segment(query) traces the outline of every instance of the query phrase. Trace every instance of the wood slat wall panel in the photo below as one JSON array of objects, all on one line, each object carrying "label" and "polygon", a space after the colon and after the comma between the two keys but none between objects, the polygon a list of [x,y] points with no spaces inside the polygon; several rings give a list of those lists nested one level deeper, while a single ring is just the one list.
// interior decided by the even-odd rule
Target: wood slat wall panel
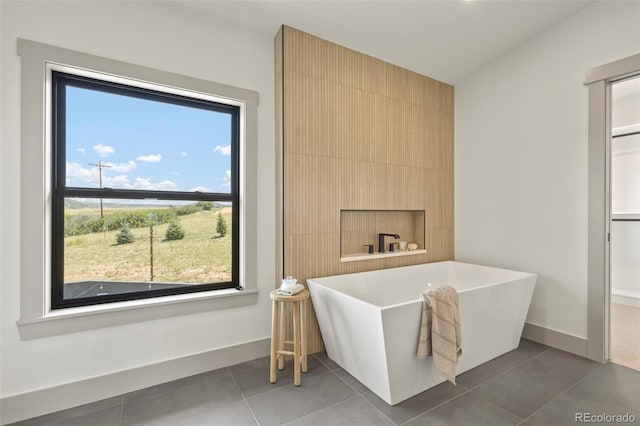
[{"label": "wood slat wall panel", "polygon": [[340,185],[338,189],[340,205],[345,209],[372,209],[376,202],[376,195],[383,197],[379,192],[380,186],[384,184],[383,180],[377,173],[377,169],[375,164],[367,161],[356,161],[343,159],[339,159],[338,164],[339,182],[350,182],[350,185]]},{"label": "wood slat wall panel", "polygon": [[336,232],[339,227],[339,212],[334,208],[338,204],[339,194],[335,189],[340,183],[338,177],[338,160],[334,158],[300,154],[290,153],[285,155],[284,162],[284,172],[287,177],[284,183],[285,191],[284,215],[289,219],[285,223],[285,235],[298,234],[312,234]]},{"label": "wood slat wall panel", "polygon": [[[276,284],[282,275],[294,275],[302,284],[309,278],[453,259],[453,87],[421,75],[288,27],[283,27],[276,37],[276,120],[283,125],[276,127],[279,162],[278,202],[281,207],[278,229],[281,243],[279,262],[284,265]],[[391,221],[384,215],[379,218],[370,214],[353,215],[343,226],[342,244],[349,250],[359,250],[363,240],[377,244],[376,232],[395,232],[408,241],[423,241],[428,253],[420,255],[344,263],[339,261],[341,239],[340,210],[425,210],[424,219],[400,215]],[[314,353],[324,348],[313,309],[308,309],[309,350]]]}]

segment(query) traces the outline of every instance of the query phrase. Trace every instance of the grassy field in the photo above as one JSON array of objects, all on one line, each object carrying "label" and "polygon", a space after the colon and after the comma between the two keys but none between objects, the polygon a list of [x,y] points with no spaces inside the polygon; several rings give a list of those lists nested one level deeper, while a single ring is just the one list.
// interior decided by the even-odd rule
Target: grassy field
[{"label": "grassy field", "polygon": [[[231,279],[231,208],[224,208],[220,210],[205,210],[192,214],[179,217],[178,221],[185,231],[185,239],[173,241],[163,241],[168,224],[154,226],[153,252],[154,274],[153,282],[171,282],[198,283],[227,281]],[[65,237],[65,263],[64,268],[65,282],[100,280],[135,281],[150,281],[150,233],[148,227],[130,229],[136,240],[130,244],[116,245],[116,236],[119,231],[113,231]],[[221,211],[228,225],[228,234],[221,238],[216,234],[217,212]],[[67,209],[66,213],[94,215],[99,215],[99,209]],[[123,209],[104,209],[105,218],[111,212],[122,211]]]}]

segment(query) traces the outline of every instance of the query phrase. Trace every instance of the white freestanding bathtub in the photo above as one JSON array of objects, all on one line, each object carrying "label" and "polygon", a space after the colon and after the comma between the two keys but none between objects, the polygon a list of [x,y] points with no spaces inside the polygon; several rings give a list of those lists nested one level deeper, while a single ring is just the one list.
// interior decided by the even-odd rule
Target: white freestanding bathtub
[{"label": "white freestanding bathtub", "polygon": [[451,261],[442,262],[311,279],[307,281],[324,342],[329,357],[389,404],[393,405],[445,381],[434,366],[432,357],[420,361],[416,356],[422,306],[421,294],[428,288],[428,283],[437,286],[448,284],[456,288],[459,296],[463,353],[456,368],[459,374],[518,347],[537,276],[533,274]]}]

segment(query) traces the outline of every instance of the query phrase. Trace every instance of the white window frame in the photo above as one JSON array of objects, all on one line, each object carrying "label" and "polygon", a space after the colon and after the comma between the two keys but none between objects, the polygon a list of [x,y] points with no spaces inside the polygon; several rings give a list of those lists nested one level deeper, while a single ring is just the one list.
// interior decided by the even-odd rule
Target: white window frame
[{"label": "white window frame", "polygon": [[[21,128],[20,229],[21,243],[20,266],[21,275],[20,296],[20,317],[17,324],[23,340],[193,313],[244,306],[257,303],[258,293],[257,278],[257,109],[259,96],[257,92],[70,50],[18,38],[18,54],[21,58]],[[239,277],[241,289],[227,289],[72,308],[51,310],[50,301],[51,269],[51,168],[50,77],[52,69],[71,71],[75,73],[99,74],[100,78],[133,80],[142,85],[151,84],[165,88],[169,92],[188,92],[189,96],[220,100],[240,106],[240,266]]]}]

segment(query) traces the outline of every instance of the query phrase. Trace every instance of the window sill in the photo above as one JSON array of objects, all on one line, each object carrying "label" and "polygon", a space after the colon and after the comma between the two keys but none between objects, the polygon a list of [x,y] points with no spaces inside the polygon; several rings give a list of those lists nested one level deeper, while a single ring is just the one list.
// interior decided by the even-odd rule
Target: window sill
[{"label": "window sill", "polygon": [[31,318],[22,318],[17,321],[19,332],[22,340],[26,340],[63,334],[90,330],[182,315],[252,305],[257,303],[258,290],[246,290],[227,289],[201,293],[171,296],[82,307],[51,311],[41,317]]}]

